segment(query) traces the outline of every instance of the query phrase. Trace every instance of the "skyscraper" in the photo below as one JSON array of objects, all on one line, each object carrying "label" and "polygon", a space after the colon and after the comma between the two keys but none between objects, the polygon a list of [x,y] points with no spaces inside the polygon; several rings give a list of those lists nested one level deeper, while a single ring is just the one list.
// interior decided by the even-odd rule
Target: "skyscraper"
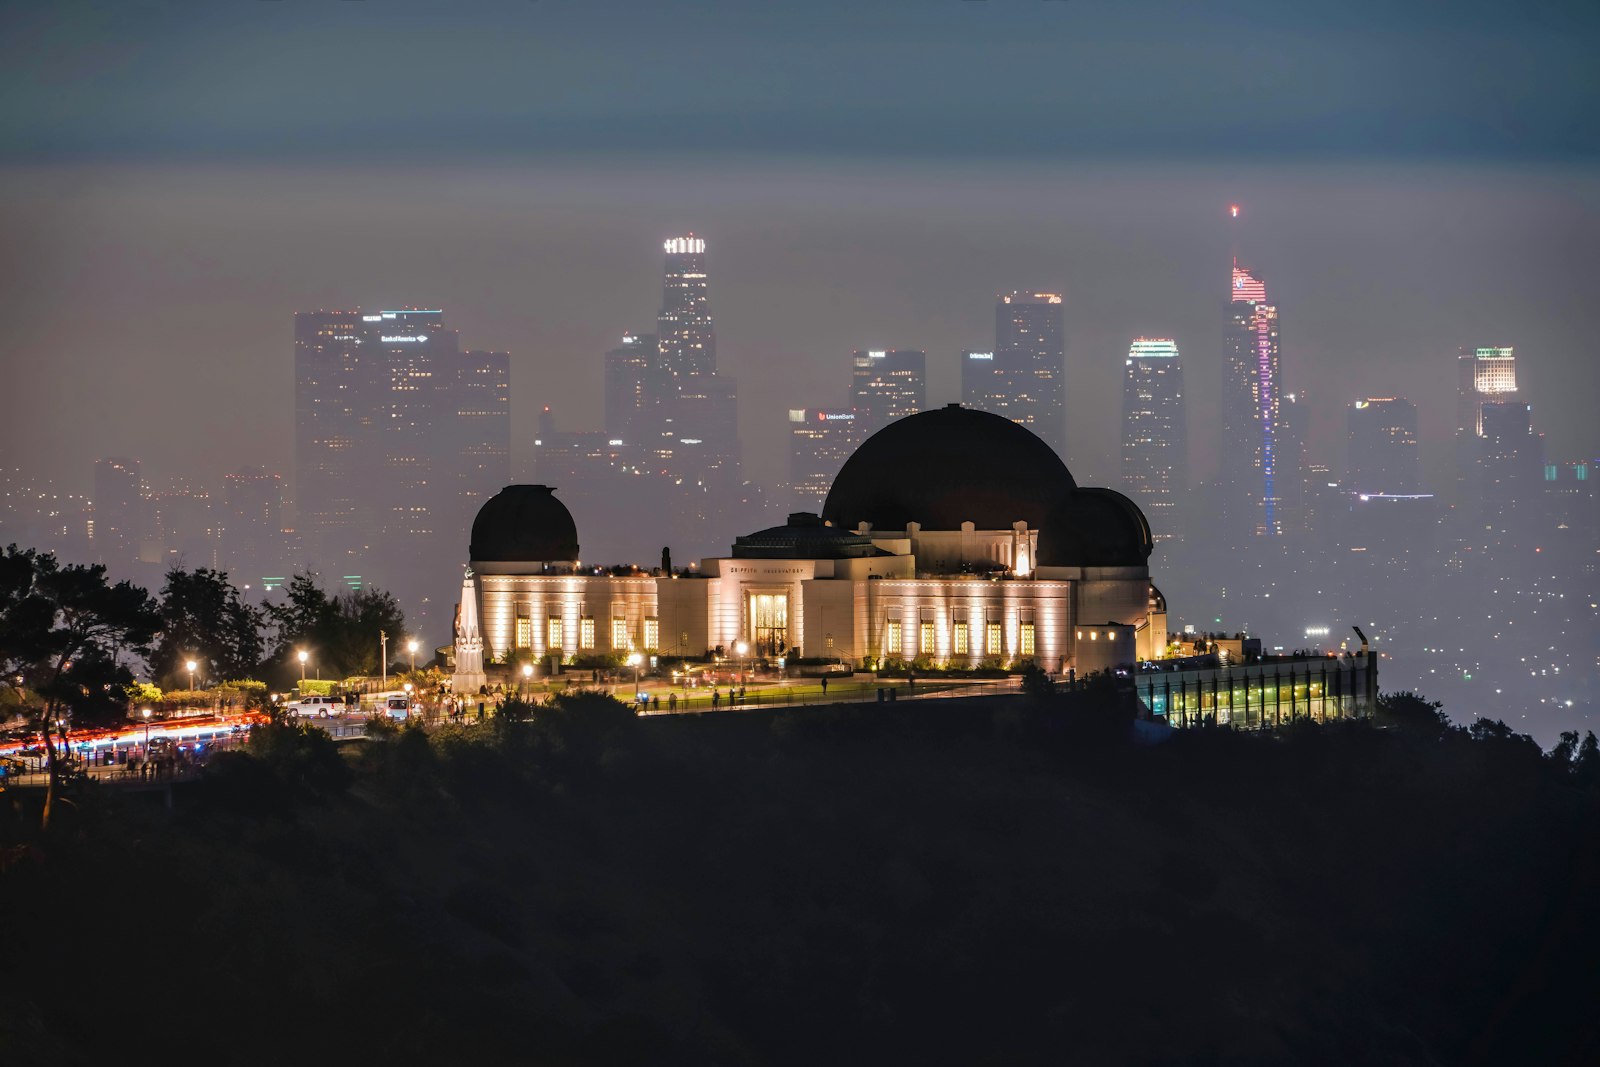
[{"label": "skyscraper", "polygon": [[1064,364],[1064,326],[1061,294],[1015,291],[997,296],[995,346],[986,375],[974,371],[972,395],[967,395],[967,371],[973,363],[983,363],[970,352],[963,361],[964,400],[967,404],[1002,415],[1028,427],[1060,455],[1065,453]]},{"label": "skyscraper", "polygon": [[658,318],[660,365],[667,374],[678,379],[713,374],[716,368],[716,343],[708,296],[708,277],[705,258],[706,241],[691,234],[669,239],[664,243],[665,257],[662,306]]},{"label": "skyscraper", "polygon": [[926,406],[926,353],[921,350],[856,350],[852,355],[852,377],[849,400],[857,413],[860,432],[863,437],[899,418],[919,412]]},{"label": "skyscraper", "polygon": [[705,240],[691,234],[664,242],[663,304],[658,317],[656,388],[660,394],[655,403],[659,415],[647,420],[647,431],[655,438],[647,457],[654,469],[671,477],[727,486],[739,484],[740,450],[737,432],[737,382],[717,373],[715,332],[709,306]]},{"label": "skyscraper", "polygon": [[1357,493],[1398,495],[1419,493],[1421,483],[1418,450],[1418,417],[1415,405],[1402,398],[1370,398],[1354,402],[1347,411],[1348,445],[1346,489]]},{"label": "skyscraper", "polygon": [[1478,474],[1483,452],[1484,425],[1483,410],[1486,404],[1512,400],[1517,393],[1516,360],[1513,346],[1471,346],[1460,349],[1457,360],[1457,385],[1456,448],[1458,505],[1466,505],[1480,486]]},{"label": "skyscraper", "polygon": [[95,463],[92,538],[95,557],[100,562],[119,569],[116,573],[122,573],[139,558],[142,543],[150,534],[139,462],[136,458],[108,457]]},{"label": "skyscraper", "polygon": [[1234,262],[1224,334],[1223,451],[1221,462],[1224,520],[1238,532],[1276,537],[1284,532],[1279,507],[1284,487],[1278,484],[1278,440],[1281,428],[1278,308],[1267,300],[1265,283]]},{"label": "skyscraper", "polygon": [[453,361],[453,369],[447,366],[442,385],[448,390],[444,415],[450,427],[451,451],[440,459],[446,465],[441,477],[441,487],[448,495],[441,523],[466,535],[471,518],[489,497],[510,482],[510,357],[508,352],[470,350]]},{"label": "skyscraper", "polygon": [[657,335],[624,333],[620,346],[605,353],[604,372],[604,429],[609,438],[620,438],[630,447],[642,448],[659,434],[660,404],[664,395],[659,364],[660,355]]},{"label": "skyscraper", "polygon": [[1182,366],[1177,345],[1173,339],[1138,338],[1132,342],[1126,361],[1123,402],[1122,487],[1149,515],[1151,528],[1157,541],[1173,538],[1181,528],[1172,515],[1188,487],[1187,440]]},{"label": "skyscraper", "polygon": [[793,510],[820,513],[829,489],[840,469],[862,440],[859,413],[849,409],[827,408],[789,409],[790,439],[790,460],[789,477]]},{"label": "skyscraper", "polygon": [[446,327],[441,309],[406,308],[376,312],[322,311],[296,315],[296,500],[299,525],[315,565],[340,569],[369,555],[391,566],[365,568],[402,595],[409,593],[410,561],[460,537],[473,512],[472,503],[509,481],[509,357],[504,353],[460,352],[457,332]]}]

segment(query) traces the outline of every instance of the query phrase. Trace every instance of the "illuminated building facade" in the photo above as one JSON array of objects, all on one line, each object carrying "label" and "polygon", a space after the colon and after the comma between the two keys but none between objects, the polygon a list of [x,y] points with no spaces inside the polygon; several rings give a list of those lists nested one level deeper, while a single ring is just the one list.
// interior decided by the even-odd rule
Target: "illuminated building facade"
[{"label": "illuminated building facade", "polygon": [[1064,327],[1062,297],[1057,293],[1015,291],[997,296],[995,345],[992,353],[965,352],[962,361],[964,404],[1007,417],[1037,434],[1058,453],[1065,450],[1064,361]]},{"label": "illuminated building facade", "polygon": [[580,563],[573,516],[547,486],[510,486],[482,507],[473,525],[467,595],[476,638],[458,630],[458,659],[476,639],[485,664],[629,652],[698,656],[743,642],[764,658],[790,653],[860,664],[891,662],[964,665],[1036,663],[1053,671],[1089,672],[1160,654],[1166,645],[1166,607],[1149,582],[1150,530],[1138,506],[1112,490],[1080,488],[1055,453],[1034,434],[1001,417],[952,405],[897,421],[864,442],[841,467],[818,514],[794,513],[786,524],[737,538],[728,554],[703,560],[692,571],[601,573]]},{"label": "illuminated building facade", "polygon": [[659,364],[668,375],[677,378],[687,378],[716,373],[716,340],[709,304],[706,241],[691,234],[669,239],[664,244],[665,256],[662,305],[658,318]]},{"label": "illuminated building facade", "polygon": [[862,440],[861,422],[858,412],[850,409],[824,408],[789,409],[790,445],[789,482],[793,510],[820,513],[828,491],[839,471]]},{"label": "illuminated building facade", "polygon": [[651,471],[678,480],[686,480],[721,488],[737,485],[740,477],[740,445],[737,430],[737,382],[717,372],[715,331],[710,309],[705,240],[691,234],[664,241],[663,303],[658,317],[657,352],[654,368],[635,368],[644,373],[643,461]]},{"label": "illuminated building facade", "polygon": [[1280,513],[1286,484],[1280,483],[1279,442],[1282,431],[1278,309],[1268,301],[1264,282],[1235,263],[1224,331],[1224,365],[1222,478],[1227,521],[1238,532],[1260,536],[1280,536],[1284,531],[1284,516]]},{"label": "illuminated building facade", "polygon": [[898,419],[921,411],[926,405],[926,353],[920,350],[857,350],[852,355],[852,378],[849,401],[859,417],[863,437]]},{"label": "illuminated building facade", "polygon": [[1150,514],[1157,542],[1172,536],[1178,527],[1173,514],[1188,486],[1187,443],[1183,374],[1178,348],[1174,340],[1142,338],[1133,340],[1125,363],[1121,468],[1123,488]]},{"label": "illuminated building facade", "polygon": [[1486,404],[1513,400],[1517,392],[1516,358],[1513,346],[1478,346],[1461,348],[1457,358],[1457,409],[1455,434],[1457,454],[1457,481],[1458,503],[1465,505],[1479,482],[1478,472],[1483,454],[1484,425],[1483,410]]}]

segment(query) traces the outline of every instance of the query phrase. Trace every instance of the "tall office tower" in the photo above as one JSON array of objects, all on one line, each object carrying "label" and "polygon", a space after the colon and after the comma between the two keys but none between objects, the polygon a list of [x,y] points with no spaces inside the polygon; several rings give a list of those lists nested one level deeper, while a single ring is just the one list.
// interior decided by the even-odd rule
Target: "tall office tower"
[{"label": "tall office tower", "polygon": [[457,332],[446,327],[442,310],[406,308],[369,313],[347,310],[296,315],[296,497],[298,524],[313,564],[340,575],[365,556],[378,562],[361,570],[403,597],[416,595],[427,582],[414,571],[414,560],[454,543],[473,515],[472,503],[509,480],[509,359],[502,353],[460,353]]},{"label": "tall office tower", "polygon": [[827,494],[838,472],[863,438],[858,412],[849,409],[827,408],[789,409],[790,437],[790,455],[789,476],[793,510],[820,513]]},{"label": "tall office tower", "polygon": [[1370,398],[1354,402],[1347,411],[1348,445],[1346,489],[1358,493],[1400,495],[1419,493],[1421,484],[1418,448],[1418,417],[1415,405],[1403,398]]},{"label": "tall office tower", "polygon": [[1467,504],[1479,486],[1478,472],[1484,434],[1483,409],[1485,404],[1512,399],[1517,392],[1515,352],[1512,346],[1462,347],[1457,360],[1457,391],[1456,442],[1458,506]]},{"label": "tall office tower", "polygon": [[453,454],[445,458],[451,465],[445,485],[450,497],[443,518],[445,525],[465,535],[479,508],[487,499],[510,482],[510,353],[471,349],[454,360],[454,373],[445,376],[452,392],[445,413],[452,425]]},{"label": "tall office tower", "polygon": [[1531,525],[1530,505],[1541,488],[1539,476],[1543,466],[1543,440],[1533,431],[1531,405],[1510,399],[1484,401],[1479,408],[1480,435],[1477,442],[1476,488],[1485,527],[1501,531],[1522,530]]},{"label": "tall office tower", "polygon": [[143,542],[150,538],[139,460],[111,456],[97,462],[94,473],[93,551],[98,561],[123,571],[138,560]]},{"label": "tall office tower", "polygon": [[716,368],[716,341],[708,299],[708,279],[705,256],[706,241],[691,234],[666,240],[662,306],[658,319],[660,365],[667,374],[680,379],[712,374]]},{"label": "tall office tower", "polygon": [[892,421],[921,411],[926,405],[926,356],[923,350],[856,350],[852,355],[852,378],[849,399],[857,414],[862,436],[869,435]]},{"label": "tall office tower", "polygon": [[[1060,455],[1065,455],[1064,358],[1064,332],[1062,296],[1054,293],[1014,291],[996,298],[996,338],[987,390],[976,392],[969,402],[974,406],[1002,415],[1030,428]],[[971,352],[963,362],[964,372],[973,361]]]},{"label": "tall office tower", "polygon": [[224,478],[223,521],[223,563],[238,582],[247,583],[267,575],[284,573],[285,551],[283,532],[283,478],[258,466],[245,466]]},{"label": "tall office tower", "polygon": [[1279,484],[1278,441],[1282,427],[1278,308],[1268,302],[1264,283],[1235,262],[1224,330],[1223,452],[1221,459],[1224,519],[1235,531],[1275,537],[1285,532],[1280,507],[1284,486]]},{"label": "tall office tower", "polygon": [[717,373],[715,332],[709,306],[705,240],[691,235],[666,240],[662,308],[658,316],[655,416],[646,419],[646,462],[655,470],[671,477],[725,488],[740,482],[740,450],[737,429],[737,389],[735,380]]},{"label": "tall office tower", "polygon": [[1186,491],[1188,479],[1183,373],[1178,349],[1173,339],[1135,338],[1126,357],[1123,400],[1122,487],[1145,509],[1156,541],[1172,539],[1180,532],[1175,511]]},{"label": "tall office tower", "polygon": [[630,333],[624,334],[620,346],[607,352],[604,358],[604,428],[609,437],[623,440],[630,448],[643,448],[659,436],[660,406],[665,394],[659,363],[659,343],[656,335]]},{"label": "tall office tower", "polygon": [[678,379],[678,395],[670,401],[672,461],[668,468],[678,476],[721,486],[737,483],[740,471],[740,445],[737,422],[737,394],[735,381],[718,373]]}]

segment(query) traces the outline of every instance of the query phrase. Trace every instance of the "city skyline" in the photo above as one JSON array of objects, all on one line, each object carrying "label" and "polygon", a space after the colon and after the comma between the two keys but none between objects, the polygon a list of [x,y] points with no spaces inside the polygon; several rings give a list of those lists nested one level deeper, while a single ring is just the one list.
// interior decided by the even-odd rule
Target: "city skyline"
[{"label": "city skyline", "polygon": [[[1428,339],[1416,339],[1423,316],[1412,315],[1403,348],[1390,351],[1386,367],[1367,370],[1330,357],[1332,351],[1346,345],[1357,361],[1372,347],[1353,340],[1358,324],[1337,313],[1330,321],[1327,298],[1311,294],[1295,297],[1296,328],[1285,358],[1291,379],[1332,401],[1311,425],[1311,451],[1330,455],[1343,430],[1339,413],[1344,404],[1361,396],[1393,393],[1417,398],[1424,441],[1437,439],[1442,424],[1453,427],[1453,403],[1440,403],[1423,385],[1437,376],[1438,356],[1455,351],[1473,335],[1506,338],[1531,360],[1550,359],[1552,319],[1510,311],[1486,317],[1481,310],[1461,310],[1459,326],[1435,313]],[[1127,326],[1113,338],[1105,304],[1079,286],[1062,286],[1068,318],[1068,372],[1078,380],[1068,393],[1068,448],[1080,462],[1114,470],[1115,448],[1105,447],[1106,435],[1117,430],[1113,416],[1106,420],[1102,405],[1082,400],[1107,395],[1106,386],[1115,387],[1117,366],[1128,336],[1157,333],[1174,336],[1190,357],[1191,394],[1203,406],[1217,396],[1208,363],[1216,358],[1213,330],[1200,325],[1194,309],[1204,298],[1196,283],[1176,289],[1167,307],[1117,308],[1116,323]],[[464,308],[451,319],[472,322],[473,338],[487,348],[511,352],[513,362],[522,369],[512,400],[519,413],[513,432],[513,472],[527,471],[533,427],[527,413],[555,399],[573,424],[600,425],[597,352],[608,350],[635,315],[608,307],[586,316],[584,330],[597,340],[583,352],[551,352],[546,345],[508,342],[495,333],[504,330],[507,305],[488,307],[478,295],[466,304],[429,300]],[[785,396],[807,381],[827,381],[829,357],[811,344],[801,345],[791,329],[771,336],[750,333],[750,303],[744,288],[751,275],[750,251],[725,240],[719,244],[738,266],[727,279],[720,318],[738,323],[739,339],[730,358],[749,358],[760,371],[744,383],[740,428],[753,474],[763,480],[780,480],[786,451],[769,412],[786,410]],[[17,439],[10,453],[22,459],[34,454],[43,473],[71,491],[87,489],[85,477],[61,461],[76,450],[90,463],[106,454],[138,454],[152,470],[177,471],[179,452],[141,444],[159,436],[134,419],[119,432],[115,406],[102,430],[107,438],[99,448],[60,433],[63,428],[46,419],[32,435],[23,431],[28,415],[9,427]],[[943,333],[944,343],[919,343],[928,354],[929,404],[959,398],[959,352],[992,348],[983,325],[984,289],[973,286],[958,301],[946,300],[909,334]],[[202,457],[191,457],[182,473],[208,477],[203,464],[214,463],[215,476],[249,463],[288,472],[287,449],[269,424],[273,395],[288,399],[283,373],[262,375],[258,360],[237,369],[241,381],[262,380],[268,389],[249,388],[259,399],[244,407],[228,425],[248,427],[259,445],[250,449],[228,434]],[[1546,375],[1530,395],[1549,429],[1553,453],[1579,456],[1595,450],[1594,429],[1578,418],[1562,418],[1562,407],[1572,412],[1573,391],[1555,388]],[[113,373],[75,382],[77,389],[117,388],[123,395],[155,397],[176,387],[192,391],[203,425],[212,425],[227,397],[199,391],[184,373],[173,386]],[[1168,220],[1182,227],[1170,233],[1175,246],[1209,230],[1209,238],[1194,263],[1215,270],[1224,239],[1218,218],[1220,200],[1197,206],[1197,217]],[[1286,256],[1277,220],[1262,221],[1246,202],[1252,258],[1270,264]],[[48,377],[67,373],[82,357],[58,350],[54,359],[18,365],[24,380],[51,391]],[[1506,269],[1487,272],[1451,299],[1505,304],[1506,298],[1485,292],[1509,284]],[[839,346],[847,349],[862,333],[877,337],[890,332],[882,309],[869,317],[847,303],[840,308],[840,319],[873,322]],[[631,256],[601,265],[595,279],[640,273],[637,247],[639,236]],[[1303,273],[1274,266],[1270,272],[1276,293],[1305,288]],[[1425,448],[1424,463],[1433,473],[1444,470],[1450,460]],[[1054,275],[1082,267],[1064,253],[1052,257]],[[240,339],[237,318],[230,326],[230,346],[257,349],[260,341]],[[785,252],[763,268],[782,272],[793,255]],[[290,309],[354,303],[320,298]],[[1204,459],[1208,448],[1204,428],[1197,428],[1196,449]],[[1197,323],[1184,329],[1156,329],[1152,326],[1186,320]],[[1581,384],[1594,371],[1577,367],[1571,372]],[[1579,344],[1576,335],[1558,343],[1562,351]],[[759,297],[756,306],[777,310],[770,297]],[[1325,278],[1331,267],[1318,265],[1312,275]],[[1523,306],[1548,305],[1549,293]],[[821,324],[826,335],[848,328]],[[260,332],[270,334],[282,329],[275,325]],[[1086,318],[1096,319],[1091,329],[1083,325]],[[836,395],[836,385],[820,395]],[[197,311],[199,322],[211,314]],[[773,353],[760,359],[750,353]],[[871,289],[862,295],[880,297]]]}]

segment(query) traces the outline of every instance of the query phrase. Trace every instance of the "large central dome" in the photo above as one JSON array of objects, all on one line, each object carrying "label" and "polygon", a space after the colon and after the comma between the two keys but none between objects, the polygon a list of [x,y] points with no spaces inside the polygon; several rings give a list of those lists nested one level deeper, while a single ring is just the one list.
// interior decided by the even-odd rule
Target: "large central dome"
[{"label": "large central dome", "polygon": [[543,485],[510,485],[482,505],[473,523],[469,553],[472,562],[572,562],[577,561],[579,549],[576,528],[571,514],[562,502],[553,496],[553,488]]},{"label": "large central dome", "polygon": [[1019,520],[1039,529],[1057,504],[1077,488],[1071,473],[1052,449],[1031,431],[999,415],[953,404],[899,419],[866,440],[851,456],[835,479],[824,505],[823,516],[837,526],[852,530],[865,521],[876,531],[902,530],[913,521],[928,530],[956,530],[968,520],[978,529],[1005,530]]}]

